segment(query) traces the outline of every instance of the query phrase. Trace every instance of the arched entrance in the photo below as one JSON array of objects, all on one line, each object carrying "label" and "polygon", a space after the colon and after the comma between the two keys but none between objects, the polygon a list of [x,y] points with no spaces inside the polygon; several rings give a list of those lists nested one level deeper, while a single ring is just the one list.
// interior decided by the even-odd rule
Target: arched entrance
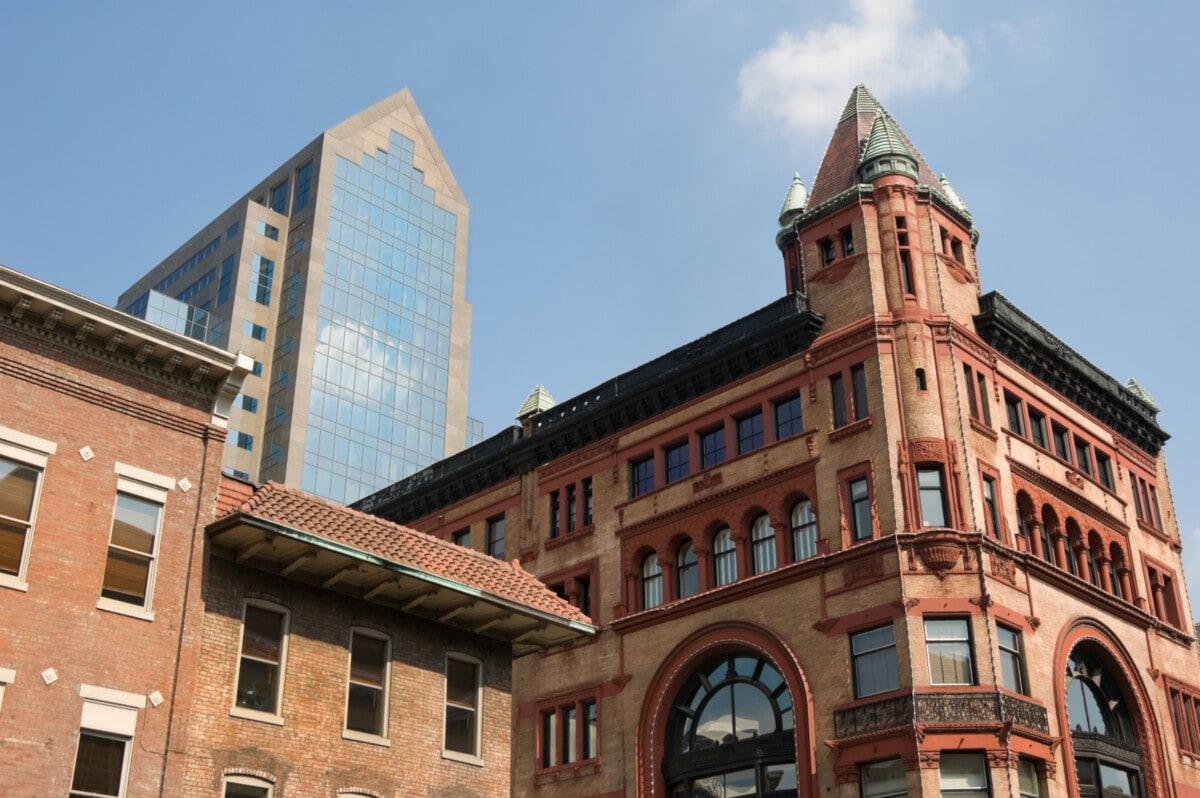
[{"label": "arched entrance", "polygon": [[1144,794],[1143,755],[1127,698],[1129,689],[1107,652],[1095,642],[1083,641],[1076,645],[1068,656],[1064,675],[1066,704],[1076,779],[1080,797],[1101,796],[1116,798],[1139,798]]},{"label": "arched entrance", "polygon": [[669,718],[663,774],[671,798],[731,798],[736,795],[772,798],[797,795],[795,732],[791,694],[781,673],[773,664],[751,651],[723,653],[708,659],[695,668],[674,699]]},{"label": "arched entrance", "polygon": [[808,688],[792,650],[765,628],[745,621],[711,624],[677,645],[664,659],[645,690],[638,730],[638,795],[648,798],[740,798],[747,797],[792,798],[817,794],[812,735],[812,709]]}]

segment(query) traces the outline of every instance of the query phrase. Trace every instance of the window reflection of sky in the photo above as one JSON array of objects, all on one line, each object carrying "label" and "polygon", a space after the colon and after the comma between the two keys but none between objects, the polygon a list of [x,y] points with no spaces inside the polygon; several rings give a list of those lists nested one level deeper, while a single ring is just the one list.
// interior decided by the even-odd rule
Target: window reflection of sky
[{"label": "window reflection of sky", "polygon": [[356,164],[339,157],[335,165],[306,440],[302,487],[338,501],[351,501],[394,482],[441,458],[444,453],[456,223],[455,216],[435,206],[433,189],[424,184],[424,174],[412,167],[413,141],[392,132],[388,152],[380,150]]}]

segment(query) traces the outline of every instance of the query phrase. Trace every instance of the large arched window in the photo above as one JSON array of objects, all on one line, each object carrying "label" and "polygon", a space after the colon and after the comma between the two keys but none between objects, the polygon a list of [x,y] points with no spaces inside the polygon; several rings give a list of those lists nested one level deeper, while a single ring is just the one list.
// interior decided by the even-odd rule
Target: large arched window
[{"label": "large arched window", "polygon": [[671,798],[725,798],[729,796],[781,797],[797,795],[794,718],[791,694],[780,671],[762,657],[745,653],[724,655],[708,660],[694,672],[676,696],[668,723],[663,773]]},{"label": "large arched window", "polygon": [[1104,663],[1095,646],[1088,643],[1080,643],[1068,657],[1065,676],[1066,705],[1078,787],[1080,797],[1135,798],[1142,796],[1142,754],[1132,720],[1127,708],[1123,692],[1117,683],[1118,674]]},{"label": "large arched window", "polygon": [[655,553],[651,553],[644,558],[641,569],[642,609],[649,609],[659,606],[662,602],[662,572]]},{"label": "large arched window", "polygon": [[688,540],[679,549],[676,556],[676,566],[677,598],[684,598],[697,593],[699,589],[699,571],[697,557],[692,543]]},{"label": "large arched window", "polygon": [[795,504],[791,513],[791,526],[794,562],[817,556],[817,518],[808,499],[803,499]]},{"label": "large arched window", "polygon": [[712,551],[714,579],[716,587],[730,584],[737,579],[737,564],[736,547],[730,528],[724,528],[718,532],[714,539]]},{"label": "large arched window", "polygon": [[761,515],[754,520],[751,530],[753,573],[760,574],[775,569],[777,562],[775,536],[775,531],[767,515]]}]

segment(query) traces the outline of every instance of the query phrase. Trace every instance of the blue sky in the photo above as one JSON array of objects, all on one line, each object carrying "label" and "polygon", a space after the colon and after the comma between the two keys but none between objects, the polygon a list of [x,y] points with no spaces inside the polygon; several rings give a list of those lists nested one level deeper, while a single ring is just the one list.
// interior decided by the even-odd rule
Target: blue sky
[{"label": "blue sky", "polygon": [[1198,391],[1192,302],[1200,288],[1188,231],[1196,221],[1199,158],[1190,152],[1200,118],[1192,90],[1200,68],[1193,32],[1200,28],[1200,3],[1145,4],[900,2],[439,2],[297,2],[3,3],[0,17],[0,262],[106,303],[283,160],[330,126],[405,86],[410,87],[471,205],[468,294],[474,308],[469,410],[492,434],[508,424],[530,389],[540,382],[562,400],[774,300],[785,291],[782,264],[773,240],[779,206],[795,170],[810,184],[840,109],[854,84],[865,82],[933,166],[950,177],[982,231],[978,252],[984,290],[997,290],[1121,382],[1133,375],[1159,403],[1190,591],[1200,598],[1200,417],[1189,405]]}]

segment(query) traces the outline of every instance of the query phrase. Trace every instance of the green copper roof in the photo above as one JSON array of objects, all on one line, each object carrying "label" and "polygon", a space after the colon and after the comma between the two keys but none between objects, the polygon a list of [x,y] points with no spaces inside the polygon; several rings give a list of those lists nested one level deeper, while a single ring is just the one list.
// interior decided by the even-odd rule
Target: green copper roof
[{"label": "green copper roof", "polygon": [[537,385],[523,403],[517,413],[517,419],[521,419],[529,415],[546,410],[554,406],[555,402],[547,390],[541,385]]},{"label": "green copper roof", "polygon": [[865,163],[878,158],[890,156],[903,156],[915,161],[915,157],[907,145],[894,122],[885,113],[880,113],[875,119],[867,145],[860,162]]},{"label": "green copper roof", "polygon": [[860,114],[876,114],[880,109],[879,104],[863,84],[857,84],[853,90],[839,120],[840,122]]},{"label": "green copper roof", "polygon": [[807,201],[807,192],[798,171],[794,177],[780,209],[779,222],[781,226],[785,225],[791,217],[805,209]]}]

